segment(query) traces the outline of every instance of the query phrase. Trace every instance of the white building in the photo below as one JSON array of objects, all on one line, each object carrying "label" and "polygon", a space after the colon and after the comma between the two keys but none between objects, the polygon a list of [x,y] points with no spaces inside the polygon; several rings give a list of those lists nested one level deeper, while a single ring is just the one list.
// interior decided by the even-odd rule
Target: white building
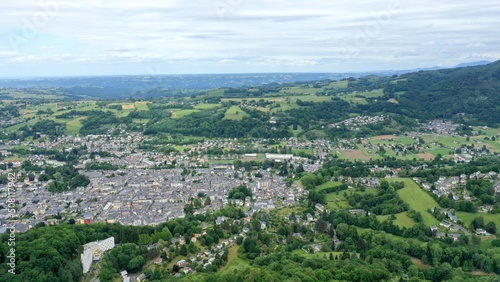
[{"label": "white building", "polygon": [[274,154],[266,153],[266,159],[283,160],[289,160],[293,158],[293,155],[291,154]]},{"label": "white building", "polygon": [[88,273],[90,269],[93,260],[98,259],[102,256],[104,252],[114,248],[115,244],[114,237],[110,237],[101,241],[95,241],[84,245],[84,251],[81,256],[81,260],[83,267],[83,273]]}]

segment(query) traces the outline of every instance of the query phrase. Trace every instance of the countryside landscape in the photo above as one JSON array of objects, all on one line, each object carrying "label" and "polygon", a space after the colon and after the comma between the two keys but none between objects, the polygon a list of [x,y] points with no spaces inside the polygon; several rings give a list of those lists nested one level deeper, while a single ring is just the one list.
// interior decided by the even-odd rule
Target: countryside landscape
[{"label": "countryside landscape", "polygon": [[[192,89],[173,94],[164,89],[153,89],[153,93],[164,92],[162,97],[112,99],[77,96],[72,99],[66,87],[3,88],[2,163],[4,172],[16,171],[16,219],[8,218],[9,192],[3,192],[4,222],[14,222],[19,247],[53,248],[54,254],[72,265],[63,272],[51,272],[34,260],[27,249],[16,254],[22,263],[18,274],[26,280],[42,275],[48,279],[68,279],[88,281],[151,280],[195,280],[212,279],[232,281],[242,275],[268,280],[280,272],[307,281],[303,274],[284,268],[274,268],[270,261],[290,263],[299,269],[306,267],[317,280],[331,279],[367,281],[371,279],[435,280],[456,279],[487,281],[499,270],[496,256],[500,184],[498,159],[500,130],[496,119],[482,120],[480,114],[498,115],[498,109],[471,104],[466,107],[438,107],[452,98],[444,95],[431,104],[405,93],[406,85],[415,85],[421,77],[437,77],[432,87],[453,85],[464,77],[484,76],[483,81],[494,81],[500,70],[500,65],[496,62],[482,66],[420,72],[384,77],[375,76],[304,82],[276,83],[233,88],[226,87],[209,90]],[[94,262],[89,264],[75,254],[86,251],[85,243],[110,237],[117,243],[110,251],[92,251]],[[62,253],[50,236],[54,231],[74,238],[65,240],[69,253]],[[8,260],[8,224],[3,229],[4,262]],[[497,98],[488,94],[489,88],[484,88],[484,104],[490,104]],[[45,238],[43,244],[34,244],[30,236]],[[412,109],[420,107],[435,109],[424,113]],[[470,89],[456,93],[467,99]],[[81,262],[88,267],[83,272],[77,268]],[[8,177],[5,173],[3,185],[7,187]],[[347,270],[356,264],[358,271]],[[52,94],[40,97],[40,91]]]},{"label": "countryside landscape", "polygon": [[446,281],[499,282],[500,278],[500,59],[498,32],[500,5],[491,0],[474,3],[465,1],[272,1],[217,0],[203,1],[103,1],[27,0],[0,3],[0,262],[0,282],[141,282],[150,281],[243,282]]}]

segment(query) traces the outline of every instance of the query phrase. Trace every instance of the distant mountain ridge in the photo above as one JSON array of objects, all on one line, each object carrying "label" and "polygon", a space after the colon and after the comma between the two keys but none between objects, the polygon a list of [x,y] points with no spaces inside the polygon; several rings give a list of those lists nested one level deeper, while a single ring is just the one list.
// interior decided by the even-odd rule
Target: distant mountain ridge
[{"label": "distant mountain ridge", "polygon": [[[163,89],[180,90],[184,89],[203,90],[227,87],[241,87],[277,83],[290,83],[323,80],[339,80],[351,77],[357,78],[371,76],[384,76],[401,75],[423,70],[433,70],[444,69],[441,67],[407,70],[385,70],[349,73],[277,73],[225,74],[206,74],[184,75],[139,75],[117,76],[92,76],[49,78],[34,78],[0,79],[0,87],[26,88],[37,87],[58,87],[67,89],[69,93],[76,96],[83,95],[100,98],[107,98],[118,99],[136,97],[153,89]],[[484,65],[488,61],[480,61],[460,64],[456,67]]]},{"label": "distant mountain ridge", "polygon": [[466,63],[462,63],[455,66],[454,68],[468,67],[477,66],[486,65],[492,63],[491,61],[483,60],[482,61],[478,61]]}]

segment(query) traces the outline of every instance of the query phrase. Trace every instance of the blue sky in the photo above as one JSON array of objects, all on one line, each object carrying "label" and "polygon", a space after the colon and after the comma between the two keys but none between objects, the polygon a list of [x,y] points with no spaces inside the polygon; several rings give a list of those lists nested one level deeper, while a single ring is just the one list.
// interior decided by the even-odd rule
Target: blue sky
[{"label": "blue sky", "polygon": [[1,1],[0,6],[0,77],[135,74],[284,72],[343,72],[398,69],[438,66],[452,66],[462,62],[500,59],[500,2],[496,0],[467,1],[393,0],[330,1],[308,0],[200,0],[188,1],[166,0],[145,0],[141,1],[117,0],[25,0],[21,1]]}]

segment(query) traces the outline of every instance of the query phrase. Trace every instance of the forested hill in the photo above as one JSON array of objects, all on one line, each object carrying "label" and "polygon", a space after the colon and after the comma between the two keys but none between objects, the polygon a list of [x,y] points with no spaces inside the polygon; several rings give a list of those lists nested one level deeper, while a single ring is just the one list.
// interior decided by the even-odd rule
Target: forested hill
[{"label": "forested hill", "polygon": [[391,81],[383,88],[387,98],[395,98],[399,104],[396,111],[402,111],[413,117],[422,119],[437,118],[458,118],[463,117],[466,121],[494,125],[500,121],[500,60],[488,65],[431,71],[423,71],[402,75],[396,80]]}]

